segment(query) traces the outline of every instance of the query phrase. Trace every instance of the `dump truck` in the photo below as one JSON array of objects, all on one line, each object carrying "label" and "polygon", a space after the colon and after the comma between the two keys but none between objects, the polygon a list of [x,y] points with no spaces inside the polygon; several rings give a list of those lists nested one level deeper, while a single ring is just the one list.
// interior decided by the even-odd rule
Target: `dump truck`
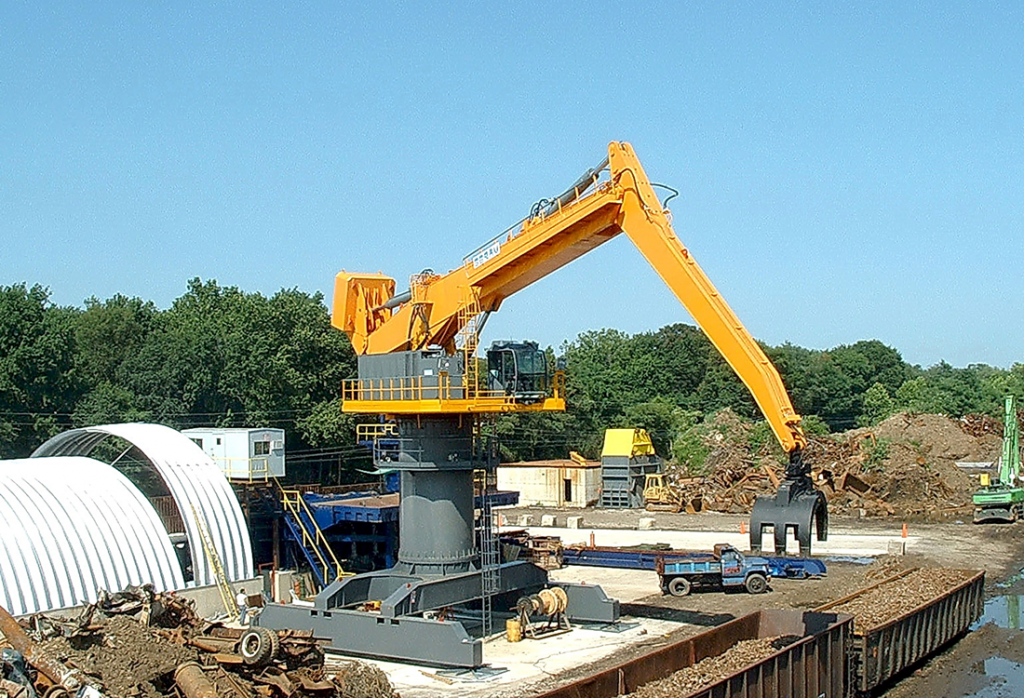
[{"label": "dump truck", "polygon": [[760,594],[768,590],[768,584],[771,577],[768,559],[757,557],[748,557],[732,546],[727,544],[714,545],[714,557],[706,560],[659,562],[657,568],[662,592],[681,597],[689,594],[694,587],[729,589],[741,588],[752,594]]}]

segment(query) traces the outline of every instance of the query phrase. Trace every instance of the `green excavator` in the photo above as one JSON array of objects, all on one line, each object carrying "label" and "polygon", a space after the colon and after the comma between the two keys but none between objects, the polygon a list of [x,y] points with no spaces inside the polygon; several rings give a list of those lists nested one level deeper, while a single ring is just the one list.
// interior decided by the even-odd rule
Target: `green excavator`
[{"label": "green excavator", "polygon": [[1006,397],[1005,408],[1003,446],[997,477],[993,481],[988,474],[981,474],[981,488],[972,496],[975,507],[974,523],[1004,522],[1011,523],[1024,517],[1024,488],[1018,485],[1021,473],[1021,454],[1019,442],[1019,429],[1014,396],[1010,395]]}]

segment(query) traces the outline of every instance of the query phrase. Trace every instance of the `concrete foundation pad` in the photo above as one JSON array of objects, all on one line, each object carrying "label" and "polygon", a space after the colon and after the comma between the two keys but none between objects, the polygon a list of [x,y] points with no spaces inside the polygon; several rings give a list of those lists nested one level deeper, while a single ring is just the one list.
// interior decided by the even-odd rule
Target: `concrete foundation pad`
[{"label": "concrete foundation pad", "polygon": [[[613,656],[624,648],[641,643],[648,643],[658,637],[687,626],[669,621],[650,619],[624,619],[631,624],[639,624],[620,633],[575,628],[570,632],[537,640],[525,639],[517,643],[510,643],[502,636],[491,639],[484,646],[485,661],[492,667],[506,670],[482,681],[471,676],[453,678],[443,673],[444,679],[438,677],[438,669],[426,667],[373,660],[371,662],[382,669],[403,698],[449,698],[453,696],[486,696],[517,695],[531,684],[544,680],[551,674],[561,673],[594,661]],[[328,654],[328,669],[347,658]]]}]

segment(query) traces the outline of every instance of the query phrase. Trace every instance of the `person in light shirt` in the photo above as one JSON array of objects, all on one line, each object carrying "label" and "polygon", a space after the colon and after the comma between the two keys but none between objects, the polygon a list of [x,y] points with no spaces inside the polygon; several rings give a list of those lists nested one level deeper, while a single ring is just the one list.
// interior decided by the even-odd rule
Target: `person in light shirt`
[{"label": "person in light shirt", "polygon": [[247,619],[247,596],[244,588],[241,588],[236,597],[236,601],[239,613],[239,623],[242,625],[246,625]]}]

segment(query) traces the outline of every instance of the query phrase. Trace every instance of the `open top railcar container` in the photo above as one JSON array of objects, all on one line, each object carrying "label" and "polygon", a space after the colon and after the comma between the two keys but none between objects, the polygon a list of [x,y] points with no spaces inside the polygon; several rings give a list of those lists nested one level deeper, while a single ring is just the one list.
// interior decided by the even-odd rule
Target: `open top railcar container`
[{"label": "open top railcar container", "polygon": [[[981,616],[984,608],[984,571],[965,570],[970,576],[944,593],[893,619],[871,628],[855,628],[851,640],[854,663],[855,689],[861,693],[867,693],[938,650],[968,630],[971,624]],[[869,592],[892,583],[918,570],[913,568],[815,609],[819,612],[827,612]]]},{"label": "open top railcar container", "polygon": [[664,678],[703,659],[722,654],[742,640],[794,635],[800,638],[761,661],[738,670],[726,678],[680,698],[840,698],[845,695],[847,667],[846,642],[852,631],[850,616],[816,612],[771,609],[759,611],[742,617],[543,694],[538,698],[610,698],[628,693],[649,682]]}]

